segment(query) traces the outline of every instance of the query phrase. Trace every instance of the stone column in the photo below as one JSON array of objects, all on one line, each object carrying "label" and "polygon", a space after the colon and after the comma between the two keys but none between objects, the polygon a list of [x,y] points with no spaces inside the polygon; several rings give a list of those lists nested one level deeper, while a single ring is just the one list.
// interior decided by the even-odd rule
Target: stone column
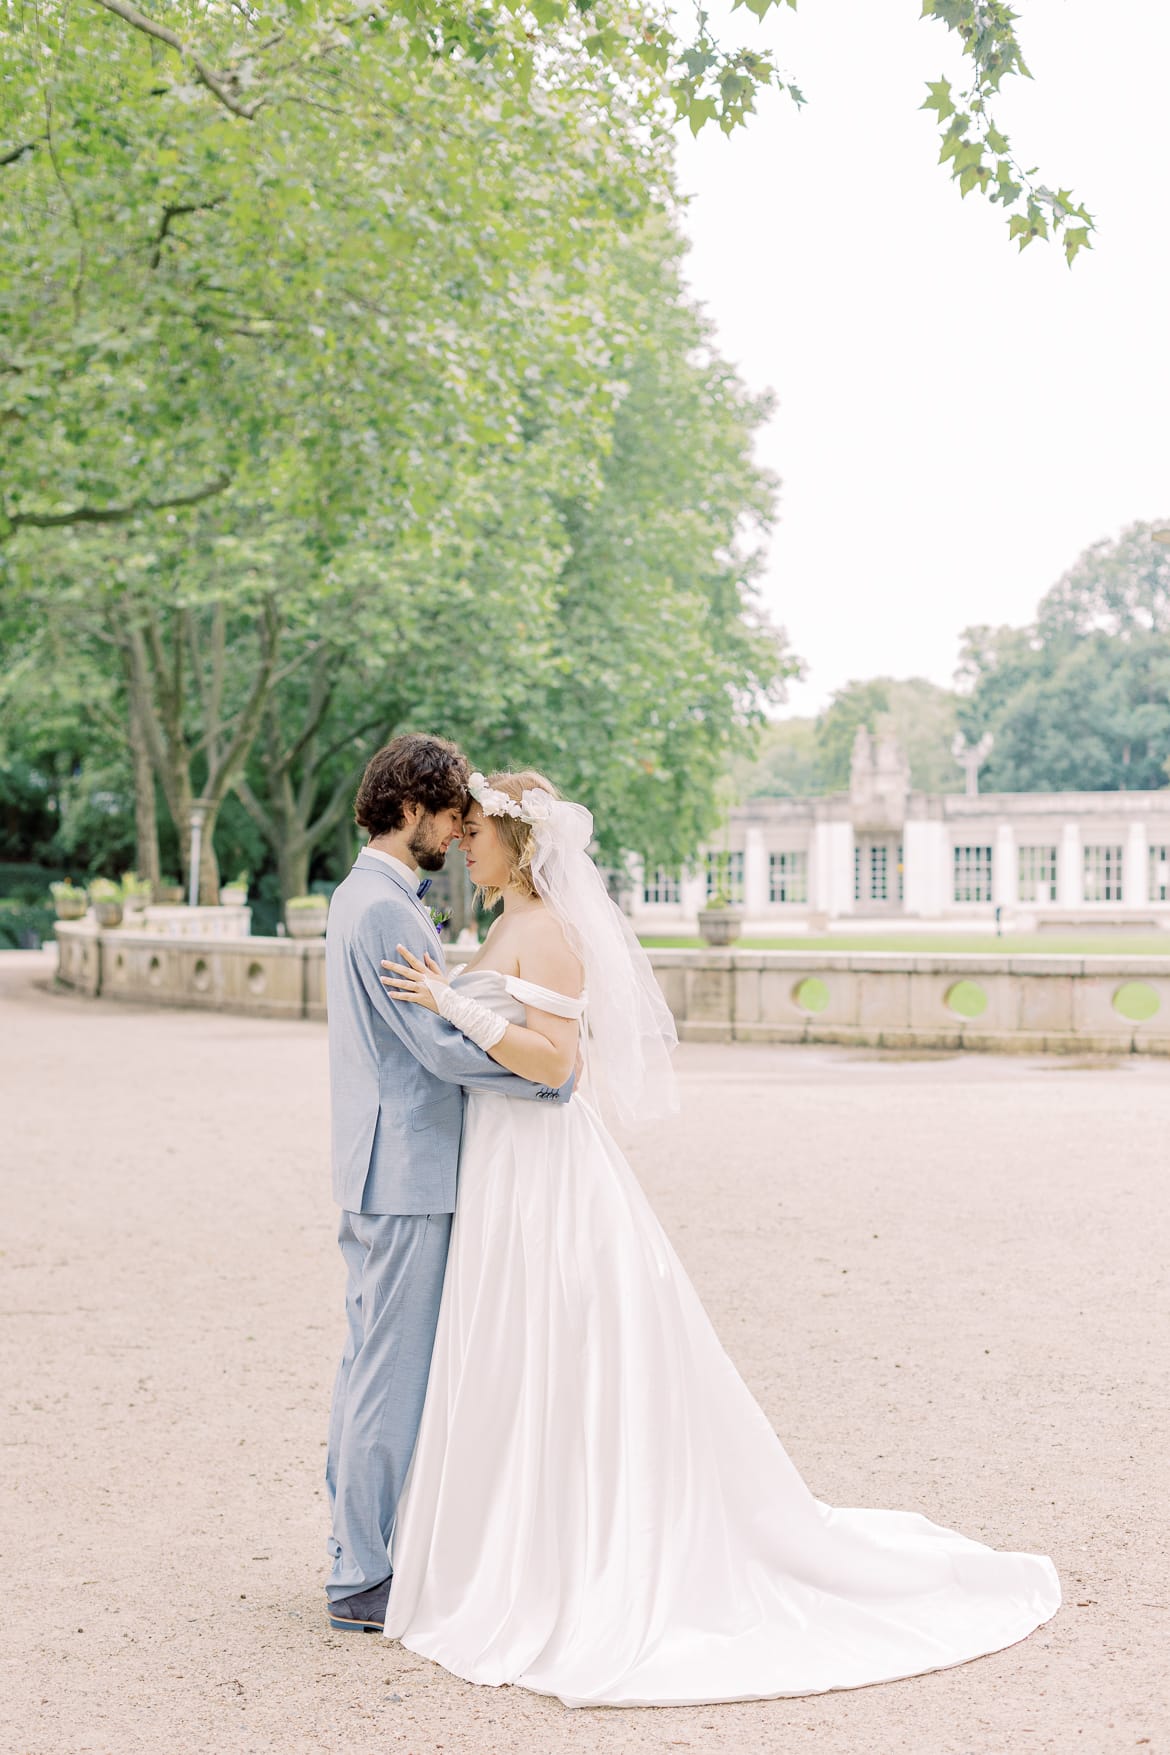
[{"label": "stone column", "polygon": [[1059,852],[1057,894],[1058,904],[1063,907],[1075,907],[1083,904],[1083,857],[1079,822],[1067,821],[1063,824]]},{"label": "stone column", "polygon": [[832,912],[832,899],[833,893],[831,824],[827,821],[814,821],[809,850],[809,903],[813,910],[826,916]]},{"label": "stone column", "polygon": [[680,880],[680,903],[685,922],[697,933],[698,917],[706,902],[706,885],[704,871],[690,874],[684,873]]},{"label": "stone column", "polygon": [[902,839],[904,872],[903,899],[903,912],[916,917],[926,917],[930,912],[930,900],[931,842],[934,825],[928,821],[909,819],[904,825]]},{"label": "stone column", "polygon": [[1014,825],[1009,821],[1001,821],[996,824],[993,858],[992,887],[993,902],[1006,908],[1014,907],[1018,898],[1018,865],[1015,840]]},{"label": "stone column", "polygon": [[852,916],[856,912],[853,891],[854,832],[851,824],[842,820],[827,824],[828,910],[833,917]]},{"label": "stone column", "polygon": [[904,906],[907,913],[925,919],[937,918],[945,913],[951,901],[950,883],[949,844],[945,823],[941,819],[928,817],[924,819],[910,819],[905,824],[903,842],[905,870]]},{"label": "stone column", "polygon": [[745,829],[744,854],[744,906],[747,921],[762,921],[770,911],[768,858],[763,831],[759,826],[748,825]]},{"label": "stone column", "polygon": [[1122,893],[1124,906],[1143,907],[1149,903],[1148,873],[1149,869],[1147,825],[1143,820],[1130,820],[1125,846]]}]

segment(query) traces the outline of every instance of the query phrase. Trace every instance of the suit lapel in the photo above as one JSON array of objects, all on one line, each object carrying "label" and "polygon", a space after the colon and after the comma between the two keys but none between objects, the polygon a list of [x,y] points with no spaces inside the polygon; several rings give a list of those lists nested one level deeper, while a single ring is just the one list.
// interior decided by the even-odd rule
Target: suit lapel
[{"label": "suit lapel", "polygon": [[354,867],[366,871],[375,871],[397,886],[410,901],[422,918],[438,951],[440,965],[445,968],[445,957],[441,940],[425,902],[418,897],[416,887],[403,875],[380,859],[360,853]]}]

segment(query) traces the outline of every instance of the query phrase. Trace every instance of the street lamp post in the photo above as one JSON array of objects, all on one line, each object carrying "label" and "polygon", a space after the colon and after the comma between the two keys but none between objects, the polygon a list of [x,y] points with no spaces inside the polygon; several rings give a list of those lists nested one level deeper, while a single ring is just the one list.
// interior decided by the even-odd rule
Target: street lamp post
[{"label": "street lamp post", "polygon": [[190,814],[190,861],[188,895],[188,905],[193,908],[198,906],[203,829],[207,813],[206,804],[201,799],[193,804]]}]

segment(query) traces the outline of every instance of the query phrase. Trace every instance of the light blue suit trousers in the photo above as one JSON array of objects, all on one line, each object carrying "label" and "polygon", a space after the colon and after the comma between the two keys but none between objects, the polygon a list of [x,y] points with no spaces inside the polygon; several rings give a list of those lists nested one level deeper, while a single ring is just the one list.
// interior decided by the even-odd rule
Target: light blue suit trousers
[{"label": "light blue suit trousers", "polygon": [[332,1602],[372,1586],[390,1574],[389,1549],[394,1516],[413,1449],[423,1405],[435,1335],[452,1219],[451,1213],[397,1215],[341,1212],[338,1238],[347,1271],[346,1305],[347,1337],[333,1392],[326,1473],[334,1530],[328,1545],[334,1563],[326,1592]]}]

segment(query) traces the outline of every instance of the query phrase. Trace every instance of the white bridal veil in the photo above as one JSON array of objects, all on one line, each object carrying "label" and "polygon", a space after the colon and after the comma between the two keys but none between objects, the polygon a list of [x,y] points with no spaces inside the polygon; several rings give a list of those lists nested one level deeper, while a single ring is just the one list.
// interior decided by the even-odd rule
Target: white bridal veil
[{"label": "white bridal veil", "polygon": [[608,1125],[623,1132],[677,1112],[678,1100],[671,1054],[678,1041],[675,1025],[648,958],[626,917],[611,899],[600,874],[587,850],[593,835],[593,814],[579,803],[557,800],[542,790],[523,793],[523,813],[533,824],[534,845],[530,868],[537,892],[563,925],[570,944],[584,967],[586,1005],[582,1042],[584,1057],[583,1091],[599,1106]]}]

